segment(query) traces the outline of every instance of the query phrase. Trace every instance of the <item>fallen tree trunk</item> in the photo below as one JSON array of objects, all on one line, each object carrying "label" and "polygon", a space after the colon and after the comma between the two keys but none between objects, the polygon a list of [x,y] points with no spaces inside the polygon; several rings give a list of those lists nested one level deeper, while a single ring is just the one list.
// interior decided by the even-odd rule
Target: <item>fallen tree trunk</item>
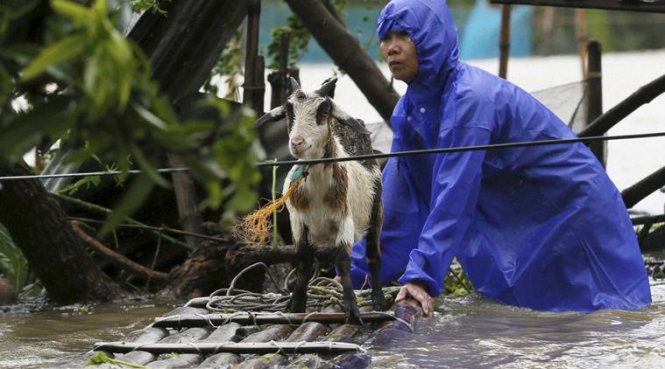
[{"label": "fallen tree trunk", "polygon": [[[50,297],[56,302],[66,304],[84,301],[109,301],[125,296],[125,292],[101,272],[89,255],[81,240],[74,232],[67,222],[66,215],[58,203],[44,188],[37,179],[16,181],[3,181],[0,185],[0,220],[23,253]],[[0,157],[0,176],[15,176],[32,174],[26,166],[10,162]]]}]

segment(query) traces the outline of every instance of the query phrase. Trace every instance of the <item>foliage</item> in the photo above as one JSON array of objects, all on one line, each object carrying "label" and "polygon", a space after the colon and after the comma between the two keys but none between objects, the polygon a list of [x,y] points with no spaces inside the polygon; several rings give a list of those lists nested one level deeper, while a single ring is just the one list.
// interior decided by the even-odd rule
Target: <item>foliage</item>
[{"label": "foliage", "polygon": [[287,33],[290,35],[289,54],[288,65],[294,65],[308,49],[308,45],[311,38],[311,35],[298,17],[294,14],[290,14],[287,20],[287,25],[280,27],[271,29],[272,41],[268,46],[268,55],[271,61],[267,67],[271,69],[278,69],[279,67],[280,41],[283,34]]},{"label": "foliage", "polygon": [[[287,19],[287,25],[281,27],[275,28],[271,30],[272,40],[266,49],[271,61],[268,65],[268,68],[273,69],[279,68],[280,41],[282,34],[287,33],[290,35],[289,55],[288,65],[293,65],[307,52],[309,43],[311,38],[311,34],[296,15],[291,13]],[[332,0],[335,9],[339,14],[343,14],[347,4],[347,0]]]},{"label": "foliage", "polygon": [[158,0],[130,0],[130,4],[132,11],[136,13],[140,13],[148,10],[157,11],[164,14],[164,11],[159,7]]},{"label": "foliage", "polygon": [[243,59],[242,36],[244,27],[240,26],[236,33],[228,42],[218,61],[212,71],[212,77],[207,82],[205,86],[206,91],[216,96],[219,94],[216,85],[211,82],[215,76],[225,76],[225,82],[227,86],[227,92],[224,98],[239,101],[239,94],[240,82],[238,81],[243,75],[243,71],[241,65]]},{"label": "foliage", "polygon": [[129,362],[116,359],[110,357],[105,353],[100,351],[95,355],[90,358],[86,366],[94,366],[106,364],[118,365],[122,368],[134,368],[138,369],[145,368],[149,368],[142,365],[136,364]]},{"label": "foliage", "polygon": [[[0,6],[0,156],[18,160],[24,153],[45,139],[64,138],[66,146],[74,150],[73,160],[82,161],[94,156],[107,165],[112,163],[124,172],[133,167],[142,169],[141,173],[129,183],[125,196],[119,203],[104,232],[138,207],[155,185],[168,186],[168,182],[157,171],[167,152],[180,157],[194,178],[203,183],[209,195],[204,204],[215,208],[224,199],[228,199],[227,212],[248,210],[257,198],[252,189],[258,181],[258,172],[252,164],[254,133],[251,127],[251,114],[244,110],[232,115],[222,103],[213,103],[220,111],[224,129],[220,129],[211,121],[179,121],[169,101],[159,93],[158,86],[152,81],[150,64],[139,48],[122,36],[109,19],[106,0],[93,0],[90,7],[82,5],[85,1],[51,0],[5,0]],[[225,177],[233,183],[223,189],[221,185]],[[19,108],[17,101],[24,102]]]},{"label": "foliage", "polygon": [[20,249],[15,245],[5,228],[0,223],[0,269],[4,274],[6,279],[19,291],[25,287],[28,279],[28,264]]},{"label": "foliage", "polygon": [[473,286],[459,264],[455,259],[451,265],[450,269],[444,280],[444,290],[447,295],[458,296],[464,296],[470,294],[473,290]]}]

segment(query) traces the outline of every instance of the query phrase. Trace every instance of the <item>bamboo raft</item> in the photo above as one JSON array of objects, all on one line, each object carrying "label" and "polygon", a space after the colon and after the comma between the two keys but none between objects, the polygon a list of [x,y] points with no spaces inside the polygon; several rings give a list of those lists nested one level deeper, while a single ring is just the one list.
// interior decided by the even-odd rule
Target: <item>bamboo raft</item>
[{"label": "bamboo raft", "polygon": [[[411,331],[422,312],[415,303],[399,304],[385,312],[368,311],[369,307],[361,307],[362,326],[344,324],[345,316],[338,304],[330,304],[323,308],[305,313],[286,313],[279,311],[249,311],[221,312],[212,307],[216,296],[197,298],[161,317],[155,318],[154,322],[143,329],[130,333],[123,342],[98,342],[86,356],[93,368],[236,368],[240,369],[259,368],[346,368],[361,369],[369,366],[371,359],[365,349],[375,338],[390,337],[394,331]],[[383,289],[392,302],[396,289]],[[105,360],[97,360],[101,354]]]}]

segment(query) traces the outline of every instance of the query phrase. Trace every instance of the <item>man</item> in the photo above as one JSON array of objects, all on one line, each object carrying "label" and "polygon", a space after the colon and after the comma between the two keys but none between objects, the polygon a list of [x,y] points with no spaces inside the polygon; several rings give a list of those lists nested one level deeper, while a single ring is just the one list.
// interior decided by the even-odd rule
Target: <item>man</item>
[{"label": "man", "polygon": [[[427,316],[433,312],[432,296],[440,295],[444,278],[453,257],[457,258],[479,294],[504,303],[541,310],[586,312],[604,308],[639,309],[651,303],[648,280],[632,226],[619,193],[591,152],[581,143],[391,158],[384,169],[384,223],[382,235],[382,279],[385,284],[396,281],[403,285],[396,300],[412,297],[420,303]],[[573,138],[575,134],[550,111],[527,93],[510,83],[459,61],[457,32],[444,0],[392,0],[381,12],[377,26],[383,55],[394,77],[407,83],[408,89],[395,108],[391,119],[394,132],[392,151],[469,146]],[[368,272],[362,258],[364,245],[360,243],[354,248],[352,274],[356,288],[361,286]]]}]

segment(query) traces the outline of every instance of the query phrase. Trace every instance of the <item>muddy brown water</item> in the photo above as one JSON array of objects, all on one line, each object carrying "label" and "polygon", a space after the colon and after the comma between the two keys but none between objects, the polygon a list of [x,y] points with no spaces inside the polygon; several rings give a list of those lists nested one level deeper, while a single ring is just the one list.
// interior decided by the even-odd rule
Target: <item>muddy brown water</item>
[{"label": "muddy brown water", "polygon": [[90,350],[95,342],[121,340],[129,332],[143,328],[152,322],[156,316],[164,315],[175,308],[175,303],[157,302],[126,303],[109,305],[83,306],[78,305],[55,308],[48,311],[28,313],[18,312],[0,313],[0,368],[36,368],[66,368],[72,366],[72,361],[78,362],[84,353]]},{"label": "muddy brown water", "polygon": [[[637,312],[614,311],[608,310],[588,314],[539,312],[497,304],[477,296],[458,298],[447,297],[438,299],[438,307],[434,317],[420,320],[417,325],[415,334],[405,332],[371,340],[365,345],[372,358],[371,368],[401,369],[408,368],[659,368],[665,367],[665,283],[652,282],[653,304],[650,308]],[[121,340],[128,333],[145,327],[157,316],[164,315],[176,307],[174,303],[156,302],[142,302],[125,304],[65,307],[37,313],[10,312],[0,315],[0,368],[57,368],[70,367],[72,362],[91,349],[94,342]]]}]

